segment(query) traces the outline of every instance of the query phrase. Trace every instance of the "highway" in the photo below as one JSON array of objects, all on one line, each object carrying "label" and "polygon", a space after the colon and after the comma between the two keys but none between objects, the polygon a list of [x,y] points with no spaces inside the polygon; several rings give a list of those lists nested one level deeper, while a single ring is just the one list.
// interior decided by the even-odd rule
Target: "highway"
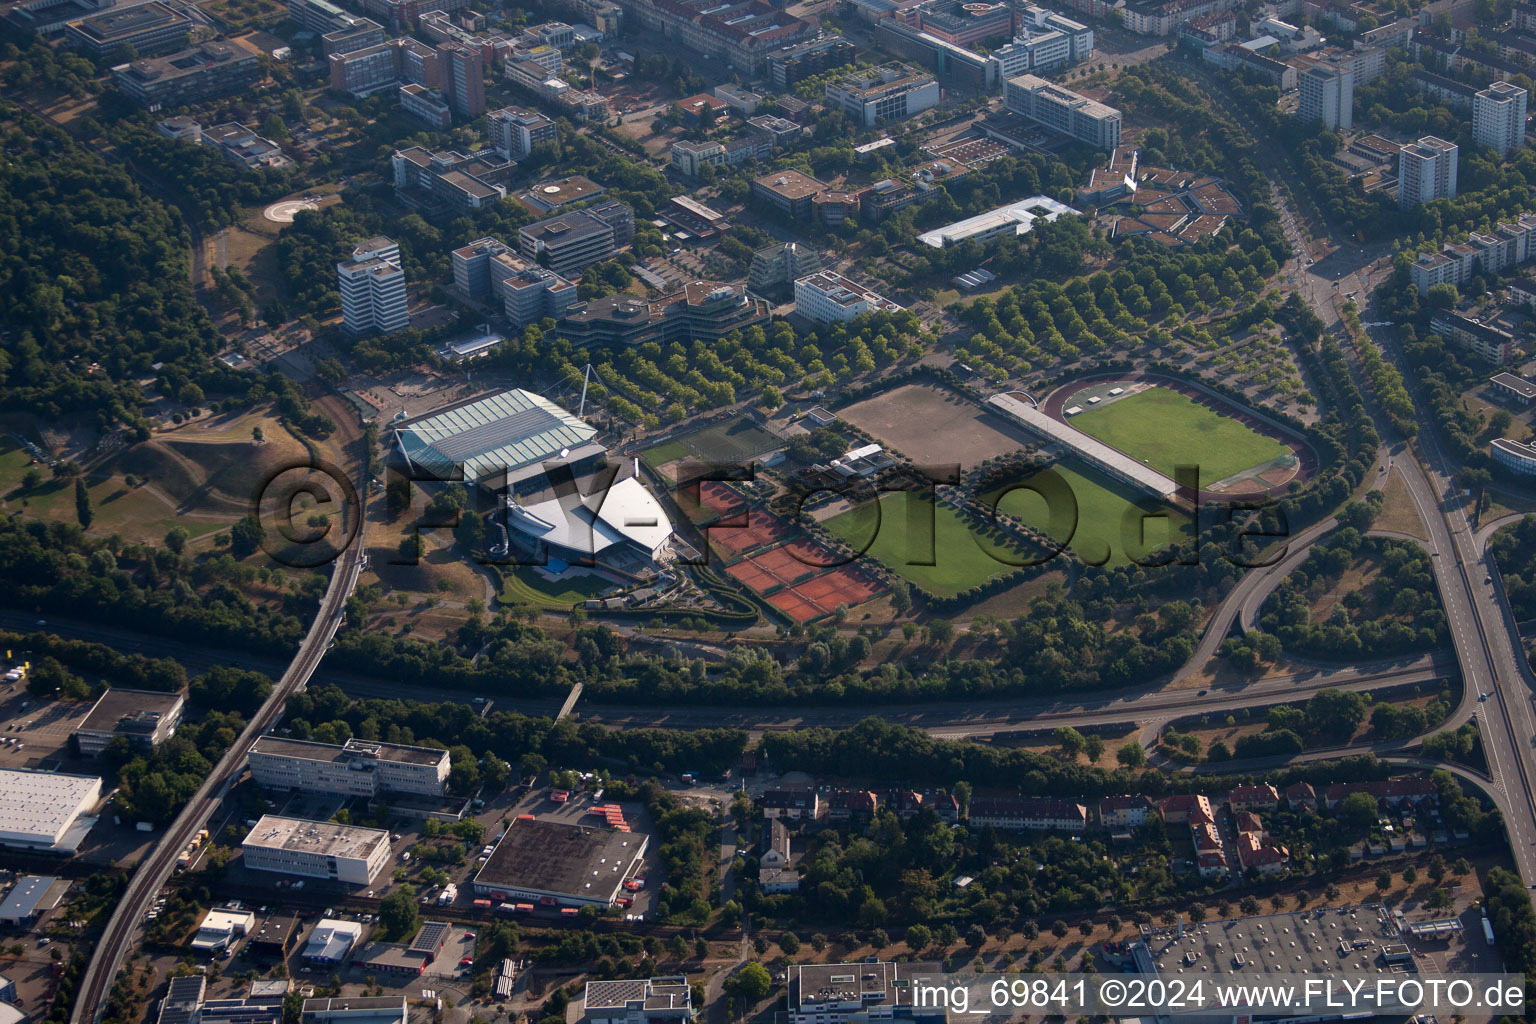
[{"label": "highway", "polygon": [[79,986],[69,1024],[96,1024],[100,1019],[120,967],[137,936],[146,909],[173,871],[179,855],[202,828],[242,773],[250,747],[281,717],[287,697],[303,689],[319,664],[343,620],[346,600],[352,593],[365,563],[365,545],[358,539],[337,562],[315,618],[297,653],[271,694],[145,860],[139,864],[96,947]]}]

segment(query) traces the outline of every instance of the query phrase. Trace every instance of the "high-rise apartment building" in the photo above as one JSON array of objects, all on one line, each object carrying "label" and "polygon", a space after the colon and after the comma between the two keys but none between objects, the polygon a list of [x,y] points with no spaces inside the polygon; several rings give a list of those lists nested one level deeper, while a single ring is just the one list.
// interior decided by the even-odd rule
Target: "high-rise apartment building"
[{"label": "high-rise apartment building", "polygon": [[356,247],[350,259],[337,264],[338,279],[344,323],[347,329],[354,334],[396,332],[409,326],[405,274],[401,267],[398,244],[380,235]]},{"label": "high-rise apartment building", "polygon": [[1401,210],[1438,199],[1456,197],[1457,190],[1458,147],[1454,144],[1432,136],[1425,136],[1415,143],[1402,146],[1400,151],[1398,205]]},{"label": "high-rise apartment building", "polygon": [[1334,67],[1322,64],[1315,64],[1298,75],[1299,102],[1296,114],[1304,124],[1320,121],[1328,128],[1348,130],[1352,127],[1354,73],[1352,69]]},{"label": "high-rise apartment building", "polygon": [[1473,99],[1473,126],[1474,138],[1479,145],[1487,146],[1504,156],[1524,145],[1528,98],[1527,90],[1507,82],[1496,82],[1476,93]]}]

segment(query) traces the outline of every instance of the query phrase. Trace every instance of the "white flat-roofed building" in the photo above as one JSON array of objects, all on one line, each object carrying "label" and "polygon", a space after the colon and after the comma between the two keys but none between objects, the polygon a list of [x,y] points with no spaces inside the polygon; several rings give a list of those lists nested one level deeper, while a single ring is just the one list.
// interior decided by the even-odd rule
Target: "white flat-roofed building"
[{"label": "white flat-roofed building", "polygon": [[874,1022],[898,1020],[929,1024],[942,1024],[948,1017],[943,1005],[917,1006],[913,982],[915,976],[937,974],[937,964],[877,962],[838,964],[798,964],[790,966],[788,980],[788,1024],[870,1024]]},{"label": "white flat-roofed building", "polygon": [[994,67],[997,81],[1028,73],[1055,69],[1089,59],[1094,49],[1093,28],[1040,7],[1031,5],[1017,11],[1017,33],[1011,42],[993,51],[987,59]]},{"label": "white flat-roofed building", "polygon": [[588,981],[584,990],[581,1024],[688,1024],[694,1017],[690,986],[686,976]]},{"label": "white flat-roofed building", "polygon": [[249,911],[234,911],[214,909],[208,911],[190,944],[193,949],[204,950],[221,950],[229,947],[236,938],[246,936],[255,924],[255,915]]},{"label": "white flat-roofed building", "polygon": [[981,241],[1001,235],[1022,235],[1028,233],[1038,219],[1053,220],[1063,214],[1078,213],[1074,209],[1046,196],[1036,196],[918,235],[918,241],[935,248],[943,248],[966,241]]},{"label": "white flat-roofed building", "polygon": [[1119,110],[1031,74],[1027,74],[1004,80],[1004,105],[1007,110],[1035,121],[1068,136],[1112,152],[1119,147],[1121,135],[1121,114]]},{"label": "white flat-roofed building", "polygon": [[644,856],[650,838],[646,834],[542,819],[514,820],[472,882],[475,895],[501,901],[515,899],[548,905],[610,907],[622,893],[621,886]]},{"label": "white flat-roofed building", "polygon": [[1511,472],[1522,475],[1536,476],[1536,444],[1516,441],[1504,438],[1497,438],[1490,443],[1490,456],[1496,464]]},{"label": "white flat-roofed building", "polygon": [[319,920],[310,935],[300,955],[310,964],[323,966],[341,963],[362,936],[362,925],[357,922],[328,919]]},{"label": "white flat-roofed building", "polygon": [[248,756],[253,780],[268,788],[369,797],[393,793],[439,798],[445,795],[449,768],[449,754],[445,750],[352,739],[341,746],[268,736],[258,739]]},{"label": "white flat-roofed building", "polygon": [[1049,417],[1029,402],[1012,394],[1002,393],[988,399],[988,405],[1036,434],[1066,446],[1112,477],[1135,486],[1162,500],[1170,500],[1178,491],[1174,480],[1081,431]]},{"label": "white flat-roofed building", "polygon": [[406,1024],[408,1017],[407,999],[403,994],[398,996],[344,997],[309,999],[303,1001],[300,1024]]},{"label": "white flat-roofed building", "polygon": [[869,312],[900,312],[903,307],[884,298],[875,292],[830,271],[822,271],[795,281],[794,286],[796,312],[810,319],[825,322],[845,322]]},{"label": "white flat-roofed building", "polygon": [[97,756],[115,736],[124,736],[135,745],[153,747],[173,736],[182,716],[184,701],[182,694],[135,690],[113,687],[103,692],[87,716],[74,732],[81,756]]},{"label": "white flat-roofed building", "polygon": [[355,886],[367,885],[386,869],[391,857],[389,833],[382,830],[268,815],[264,815],[243,841],[243,857],[247,869],[269,871],[297,877],[327,879]]},{"label": "white flat-roofed building", "polygon": [[85,817],[100,800],[101,782],[100,777],[26,771],[0,770],[0,846],[56,852],[73,853],[95,820]]},{"label": "white flat-roofed building", "polygon": [[1518,375],[1506,372],[1502,372],[1490,378],[1490,382],[1499,394],[1522,405],[1529,405],[1536,401],[1536,383]]}]

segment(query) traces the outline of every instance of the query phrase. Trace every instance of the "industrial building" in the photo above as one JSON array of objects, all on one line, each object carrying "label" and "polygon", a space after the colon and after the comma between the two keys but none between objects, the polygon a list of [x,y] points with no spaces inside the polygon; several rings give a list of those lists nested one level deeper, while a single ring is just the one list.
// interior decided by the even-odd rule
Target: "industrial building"
[{"label": "industrial building", "polygon": [[247,869],[273,872],[295,877],[331,880],[352,886],[367,886],[386,869],[391,858],[389,833],[382,830],[268,815],[264,815],[251,830],[242,844],[244,864]]},{"label": "industrial building", "polygon": [[65,31],[67,44],[96,60],[103,60],[118,56],[127,46],[137,56],[149,56],[183,47],[189,38],[193,22],[189,17],[156,0],[147,3],[125,4],[108,8],[68,24]]},{"label": "industrial building", "polygon": [[1508,82],[1499,81],[1474,94],[1473,103],[1473,135],[1478,144],[1492,148],[1502,157],[1523,146],[1525,139],[1528,98],[1527,90]]},{"label": "industrial building", "polygon": [[116,736],[123,736],[136,747],[152,748],[172,736],[181,720],[185,701],[181,693],[168,693],[111,687],[105,690],[73,733],[81,756],[96,757]]},{"label": "industrial building", "polygon": [[904,307],[840,275],[829,271],[822,271],[794,281],[795,311],[809,319],[822,322],[846,322],[870,312],[900,312]]},{"label": "industrial building", "polygon": [[1398,191],[1398,208],[1405,209],[1438,199],[1453,198],[1457,195],[1458,147],[1453,143],[1431,136],[1426,136],[1414,143],[1401,146],[1399,158]]},{"label": "industrial building", "polygon": [[20,876],[0,904],[0,924],[16,928],[25,928],[31,926],[45,913],[57,906],[70,886],[69,880],[48,876],[24,875]]},{"label": "industrial building", "polygon": [[382,235],[356,246],[349,259],[336,264],[344,325],[353,334],[390,333],[402,330],[409,326],[405,274],[400,264],[398,244]]},{"label": "industrial building", "polygon": [[1046,196],[1034,196],[919,235],[919,241],[936,249],[969,241],[980,242],[1002,235],[1016,236],[1028,233],[1037,220],[1054,220],[1061,215],[1078,213],[1070,207]]},{"label": "industrial building", "polygon": [[828,104],[849,114],[858,123],[868,127],[909,117],[935,106],[940,102],[941,93],[937,80],[930,74],[899,63],[892,63],[875,68],[850,74],[826,83],[825,94]]},{"label": "industrial building", "polygon": [[690,1024],[694,1017],[690,984],[685,976],[588,981],[584,989],[580,1024]]},{"label": "industrial building", "polygon": [[362,925],[354,921],[345,921],[326,918],[319,921],[309,935],[301,954],[306,963],[317,966],[329,966],[341,963],[362,936]]},{"label": "industrial building", "polygon": [[255,915],[249,911],[236,911],[224,909],[210,909],[206,913],[190,943],[191,948],[202,951],[216,951],[229,948],[237,938],[247,936],[255,924]]},{"label": "industrial building", "polygon": [[287,915],[279,913],[262,920],[248,935],[245,951],[247,956],[272,960],[285,960],[296,946],[300,929],[298,917],[290,911]]},{"label": "industrial building", "polygon": [[395,996],[362,996],[306,999],[302,1005],[299,1024],[407,1024],[408,1008],[406,997],[402,994]]},{"label": "industrial building", "polygon": [[165,56],[138,59],[112,68],[113,84],[132,101],[148,110],[196,104],[245,90],[261,78],[262,70],[256,53],[229,42],[213,41]]},{"label": "industrial building", "polygon": [[631,207],[614,200],[535,222],[519,229],[519,248],[526,257],[563,276],[577,275],[588,266],[609,258],[632,241],[634,234],[634,215]]},{"label": "industrial building", "polygon": [[1006,109],[1070,137],[1112,152],[1120,145],[1121,129],[1121,115],[1119,110],[1031,74],[1008,79],[1004,82],[1004,105]]},{"label": "industrial building", "polygon": [[450,758],[446,750],[355,739],[339,745],[269,736],[259,738],[248,755],[252,779],[259,785],[274,789],[329,793],[373,798],[391,793],[440,798],[446,794]]},{"label": "industrial building", "polygon": [[577,477],[593,471],[607,452],[595,439],[598,430],[540,395],[517,388],[476,397],[396,424],[396,452],[415,478],[448,480],[461,471],[464,483],[499,491],[504,485],[517,493],[534,493],[546,487],[545,463],[565,465]]},{"label": "industrial building", "polygon": [[546,820],[515,819],[473,881],[475,895],[497,900],[522,899],[548,906],[578,907],[589,905],[605,908],[613,904],[621,892],[622,883],[639,866],[648,845],[648,835]]},{"label": "industrial building", "polygon": [[52,853],[74,854],[96,820],[87,816],[100,800],[101,781],[100,777],[0,769],[0,846]]}]

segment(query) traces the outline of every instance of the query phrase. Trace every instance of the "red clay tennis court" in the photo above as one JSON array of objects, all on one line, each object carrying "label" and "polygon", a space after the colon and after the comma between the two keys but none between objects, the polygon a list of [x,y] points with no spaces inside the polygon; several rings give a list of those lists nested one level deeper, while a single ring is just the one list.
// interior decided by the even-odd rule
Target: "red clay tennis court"
[{"label": "red clay tennis court", "polygon": [[748,559],[736,563],[726,568],[726,572],[753,591],[761,593],[781,584],[781,580],[757,566],[752,560]]},{"label": "red clay tennis court", "polygon": [[709,539],[728,553],[737,554],[757,548],[776,540],[785,540],[790,534],[780,520],[756,509],[750,509],[747,514],[747,526],[716,527],[709,530]]},{"label": "red clay tennis court", "polygon": [[803,600],[791,590],[783,590],[766,598],[767,602],[787,615],[797,623],[805,623],[822,615],[826,612],[813,604]]}]

